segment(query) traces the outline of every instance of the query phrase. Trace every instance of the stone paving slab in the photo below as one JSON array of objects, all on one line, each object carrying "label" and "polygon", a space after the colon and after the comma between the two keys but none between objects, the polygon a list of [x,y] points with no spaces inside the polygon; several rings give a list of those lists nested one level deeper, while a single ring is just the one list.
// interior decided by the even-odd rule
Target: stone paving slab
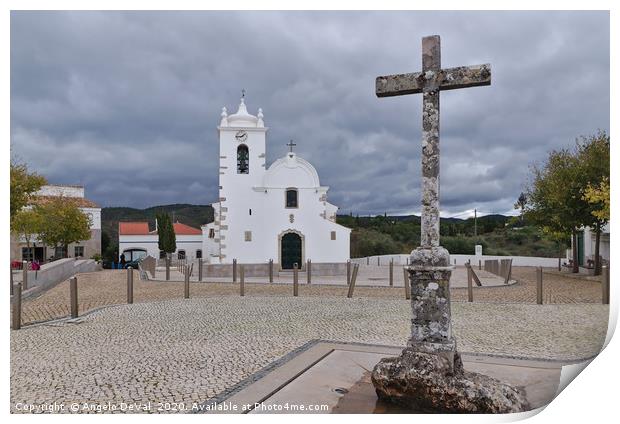
[{"label": "stone paving slab", "polygon": [[[404,345],[409,333],[409,303],[403,299],[375,298],[252,296],[215,296],[207,298],[141,303],[104,308],[83,317],[75,323],[64,322],[31,326],[11,333],[11,410],[17,413],[16,403],[37,404],[45,402],[92,402],[99,405],[103,402],[155,402],[176,402],[186,408],[225,393],[237,383],[294,349],[314,339],[389,345]],[[480,304],[454,303],[453,308],[454,331],[461,351],[577,361],[598,354],[605,338],[609,308],[601,305],[564,305]]]}]

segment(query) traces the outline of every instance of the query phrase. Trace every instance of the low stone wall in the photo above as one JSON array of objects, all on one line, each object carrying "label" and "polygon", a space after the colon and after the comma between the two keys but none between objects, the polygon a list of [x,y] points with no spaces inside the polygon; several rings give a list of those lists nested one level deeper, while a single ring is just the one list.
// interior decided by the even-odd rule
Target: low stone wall
[{"label": "low stone wall", "polygon": [[[558,263],[558,258],[533,257],[521,256],[504,256],[482,255],[478,256],[474,255],[454,254],[450,254],[450,261],[453,266],[456,259],[456,265],[463,265],[470,260],[472,265],[477,265],[479,260],[483,263],[486,260],[492,260],[513,259],[512,266],[530,266],[557,267]],[[389,265],[390,260],[394,260],[394,265],[408,265],[409,254],[396,254],[394,255],[385,255],[356,258],[352,259],[352,262],[362,264],[385,266]]]},{"label": "low stone wall", "polygon": [[[99,268],[97,262],[91,259],[77,260],[73,258],[65,258],[42,265],[40,270],[36,271],[28,271],[28,291],[38,292],[46,289],[79,273],[96,271]],[[19,276],[20,278],[22,273],[20,270]]]},{"label": "low stone wall", "polygon": [[[321,276],[327,276],[342,275],[346,274],[346,263],[316,263],[312,262],[311,267],[312,275]],[[233,272],[233,268],[232,264],[203,264],[203,277],[232,277]],[[260,263],[258,264],[243,264],[245,277],[265,277],[269,275],[269,263]],[[281,273],[289,273],[293,270],[280,270],[279,264],[274,262],[273,269],[274,277]],[[299,270],[304,273],[306,272],[306,264]],[[197,275],[197,271],[194,271],[194,275]]]}]

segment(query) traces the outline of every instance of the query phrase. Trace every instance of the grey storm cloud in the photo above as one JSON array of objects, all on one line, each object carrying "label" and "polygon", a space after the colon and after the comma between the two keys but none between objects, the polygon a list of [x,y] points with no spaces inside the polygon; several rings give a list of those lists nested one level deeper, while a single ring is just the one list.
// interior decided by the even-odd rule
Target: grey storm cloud
[{"label": "grey storm cloud", "polygon": [[421,37],[438,33],[442,38],[442,66],[447,67],[491,62],[493,73],[492,86],[444,92],[441,97],[442,213],[449,216],[476,208],[483,212],[507,213],[527,181],[529,164],[542,161],[550,150],[571,146],[577,136],[609,129],[610,71],[609,52],[610,44],[609,13],[601,12],[237,12],[11,12],[11,154],[55,183],[85,184],[88,197],[103,205],[143,207],[171,203],[207,204],[217,200],[218,145],[216,128],[223,105],[234,113],[243,87],[250,113],[262,107],[268,132],[268,164],[284,154],[289,139],[296,140],[298,153],[315,165],[323,185],[330,185],[330,201],[341,207],[340,213],[410,213],[420,210],[421,97],[416,95],[379,99],[374,95],[374,79],[379,75],[421,70]]}]

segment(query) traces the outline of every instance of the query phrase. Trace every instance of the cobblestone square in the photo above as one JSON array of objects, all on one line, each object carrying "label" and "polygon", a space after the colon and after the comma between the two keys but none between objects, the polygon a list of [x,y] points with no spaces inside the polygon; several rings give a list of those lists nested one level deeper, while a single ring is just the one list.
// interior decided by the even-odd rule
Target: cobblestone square
[{"label": "cobblestone square", "polygon": [[[231,284],[192,284],[192,299],[184,300],[182,283],[136,282],[135,305],[125,305],[125,273],[120,270],[80,275],[81,310],[85,311],[117,303],[86,314],[76,321],[62,320],[27,326],[11,333],[11,410],[17,413],[16,403],[37,404],[48,402],[185,402],[202,402],[227,392],[236,384],[289,352],[314,339],[404,346],[408,336],[410,307],[400,288],[357,287],[354,299],[346,299],[346,287],[300,285],[300,297],[293,297],[291,285],[247,285],[245,298],[238,295],[238,287]],[[593,291],[590,303],[550,304],[540,305],[530,304],[528,282],[518,285],[475,292],[486,301],[452,303],[454,331],[461,351],[575,361],[596,355],[600,351],[607,329],[608,307],[594,303],[596,282],[583,282],[586,289]],[[56,316],[68,314],[65,303],[69,290],[63,283],[42,296],[24,302],[25,314],[46,307]],[[528,293],[528,297],[520,298],[518,293]],[[582,282],[571,280],[576,285]]]}]

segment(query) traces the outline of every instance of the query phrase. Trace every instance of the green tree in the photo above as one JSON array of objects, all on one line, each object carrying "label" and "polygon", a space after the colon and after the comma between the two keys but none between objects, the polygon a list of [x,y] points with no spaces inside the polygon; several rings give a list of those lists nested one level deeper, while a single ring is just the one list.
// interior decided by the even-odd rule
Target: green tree
[{"label": "green tree", "polygon": [[45,178],[33,172],[29,172],[26,164],[14,163],[10,163],[10,217],[12,222],[15,215],[23,208],[31,203],[32,196],[40,189],[42,185],[46,184]]},{"label": "green tree", "polygon": [[597,206],[597,208],[591,212],[596,218],[602,221],[608,222],[610,218],[610,191],[609,178],[606,177],[598,186],[589,185],[584,194],[584,199],[590,203]]},{"label": "green tree", "polygon": [[582,137],[578,140],[577,145],[576,154],[580,169],[579,174],[581,181],[581,199],[586,205],[588,212],[582,225],[594,228],[595,232],[595,244],[594,261],[595,275],[600,275],[601,270],[600,251],[600,239],[601,229],[609,219],[609,213],[605,220],[605,202],[589,201],[587,195],[589,188],[594,186],[599,187],[607,181],[609,181],[610,169],[610,138],[604,131],[600,131],[596,134],[588,137]]},{"label": "green tree", "polygon": [[31,207],[27,207],[18,211],[13,218],[11,222],[11,231],[18,237],[22,237],[26,242],[27,248],[30,253],[31,243],[36,235],[41,231],[42,221],[40,213],[35,209]]},{"label": "green tree", "polygon": [[64,247],[65,257],[68,253],[68,245],[83,240],[91,238],[89,217],[81,211],[77,204],[73,199],[60,196],[57,197],[52,197],[38,203],[34,208],[41,217],[41,222],[39,235],[39,239],[44,243],[55,248],[60,247]]},{"label": "green tree", "polygon": [[[531,222],[539,226],[546,234],[555,234],[559,233],[572,234],[574,245],[576,245],[577,230],[581,225],[584,215],[587,215],[587,209],[581,199],[580,188],[580,182],[578,176],[578,164],[575,156],[567,149],[551,151],[545,163],[541,166],[532,165],[532,180],[527,193],[530,202],[526,208],[526,218]],[[573,248],[573,272],[578,272],[578,262],[577,251]]]},{"label": "green tree", "polygon": [[[530,203],[526,207],[526,216],[553,238],[560,240],[562,234],[571,234],[573,243],[573,272],[578,272],[577,231],[584,226],[594,227],[599,235],[602,222],[592,213],[601,208],[600,203],[594,205],[584,199],[588,186],[600,184],[604,178],[609,176],[609,137],[602,131],[595,135],[578,139],[574,150],[565,149],[552,151],[543,166],[532,166],[532,179],[527,194]],[[597,268],[600,237],[596,236],[599,240],[595,249],[595,269]]]},{"label": "green tree", "polygon": [[173,225],[169,215],[165,213],[160,213],[162,214],[157,214],[157,221],[158,243],[159,250],[167,253],[165,254],[170,254],[176,251],[176,237],[174,231]]},{"label": "green tree", "polygon": [[527,203],[527,196],[526,194],[522,192],[514,205],[514,208],[520,210],[520,217],[521,223],[523,226],[524,220],[524,216],[525,210]]}]

